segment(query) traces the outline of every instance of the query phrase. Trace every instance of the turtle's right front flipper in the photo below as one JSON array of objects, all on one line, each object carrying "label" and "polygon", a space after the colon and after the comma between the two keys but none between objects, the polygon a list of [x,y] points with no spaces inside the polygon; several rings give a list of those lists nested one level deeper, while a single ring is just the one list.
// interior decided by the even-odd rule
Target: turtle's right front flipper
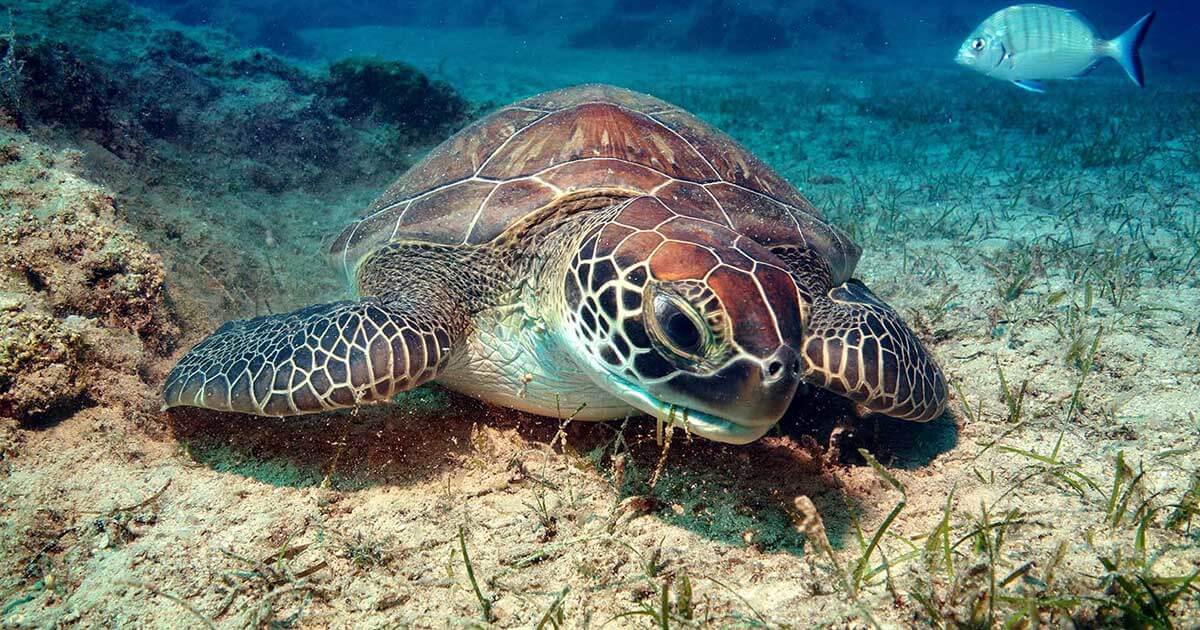
[{"label": "turtle's right front flipper", "polygon": [[390,399],[397,392],[413,388],[436,377],[447,356],[452,338],[458,332],[424,318],[408,317],[377,298],[315,305],[295,312],[229,322],[188,352],[172,370],[164,387],[165,407],[191,406],[269,416],[286,416],[354,406],[363,403]]}]

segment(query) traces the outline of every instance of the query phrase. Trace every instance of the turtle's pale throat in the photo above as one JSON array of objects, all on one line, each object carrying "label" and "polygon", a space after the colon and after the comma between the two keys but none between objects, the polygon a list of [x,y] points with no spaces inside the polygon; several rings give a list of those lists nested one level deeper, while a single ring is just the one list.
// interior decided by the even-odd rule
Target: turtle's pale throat
[{"label": "turtle's pale throat", "polygon": [[730,444],[747,444],[763,436],[773,424],[753,426],[746,426],[703,412],[664,402],[615,375],[605,374],[607,383],[619,397],[638,409],[662,422],[675,425],[707,439]]}]

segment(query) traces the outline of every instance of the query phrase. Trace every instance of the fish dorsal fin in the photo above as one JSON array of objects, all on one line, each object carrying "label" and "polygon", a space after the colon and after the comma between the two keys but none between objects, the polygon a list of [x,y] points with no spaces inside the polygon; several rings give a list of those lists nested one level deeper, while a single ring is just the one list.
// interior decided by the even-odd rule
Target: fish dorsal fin
[{"label": "fish dorsal fin", "polygon": [[1099,36],[1094,24],[1083,14],[1077,10],[1071,9],[1065,11],[1068,15],[1076,19],[1084,26],[1090,30],[1094,36]]},{"label": "fish dorsal fin", "polygon": [[1044,94],[1046,91],[1045,85],[1039,81],[1033,80],[1015,80],[1011,82],[1018,87],[1035,93]]}]

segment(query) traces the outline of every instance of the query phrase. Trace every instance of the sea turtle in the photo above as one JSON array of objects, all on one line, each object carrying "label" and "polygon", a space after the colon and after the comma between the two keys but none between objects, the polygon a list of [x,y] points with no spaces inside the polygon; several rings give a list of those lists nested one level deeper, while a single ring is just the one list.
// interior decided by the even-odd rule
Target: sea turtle
[{"label": "sea turtle", "polygon": [[451,137],[405,173],[333,242],[329,252],[355,289],[357,298],[226,324],[185,354],[166,379],[165,407],[186,405],[269,416],[290,416],[384,400],[429,381],[492,403],[543,415],[598,420],[646,413],[718,442],[744,443],[760,438],[784,413],[802,381],[835,392],[858,403],[859,411],[924,422],[941,414],[948,394],[939,366],[897,314],[852,276],[861,250],[780,176],[729,138],[686,112],[657,98],[609,86],[585,85],[542,94],[501,109]]}]

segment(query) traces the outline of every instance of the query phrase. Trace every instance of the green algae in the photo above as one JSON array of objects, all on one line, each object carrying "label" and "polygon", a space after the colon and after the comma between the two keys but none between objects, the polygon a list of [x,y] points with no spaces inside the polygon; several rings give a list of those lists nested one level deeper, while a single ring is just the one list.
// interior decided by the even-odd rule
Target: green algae
[{"label": "green algae", "polygon": [[462,120],[468,110],[468,104],[443,82],[430,79],[414,67],[402,62],[359,57],[334,62],[329,69],[329,80],[325,87],[326,93],[337,100],[333,110],[343,116],[354,119],[370,116],[398,127],[401,132],[411,137],[427,138],[444,130],[447,123]]},{"label": "green algae", "polygon": [[450,396],[445,390],[435,386],[426,385],[414,389],[398,393],[393,397],[393,401],[402,409],[422,414],[450,410],[452,403]]}]

